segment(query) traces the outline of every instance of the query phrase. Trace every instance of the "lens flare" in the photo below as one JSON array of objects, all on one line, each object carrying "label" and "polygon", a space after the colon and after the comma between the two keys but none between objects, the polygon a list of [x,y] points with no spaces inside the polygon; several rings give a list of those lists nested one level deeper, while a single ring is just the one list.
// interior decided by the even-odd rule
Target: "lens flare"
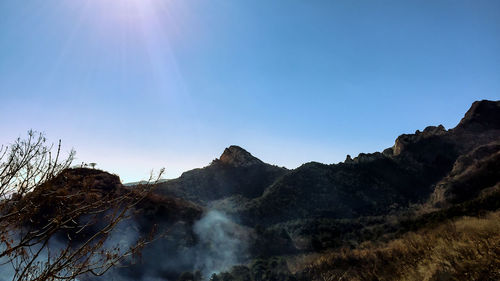
[{"label": "lens flare", "polygon": [[[186,24],[186,16],[187,7],[184,1],[170,0],[76,0],[71,2],[72,8],[77,10],[80,15],[79,29],[86,33],[91,47],[95,49],[95,53],[105,53],[106,57],[110,58],[111,64],[116,64],[124,73],[124,80],[133,79],[134,75],[143,75],[149,78],[160,91],[156,91],[155,98],[160,99],[172,99],[176,95],[184,95],[183,78],[178,68],[174,50],[174,46],[178,39],[187,33],[182,30],[182,26]],[[128,65],[139,61],[143,69],[133,69]],[[98,64],[107,62],[97,62]]]}]

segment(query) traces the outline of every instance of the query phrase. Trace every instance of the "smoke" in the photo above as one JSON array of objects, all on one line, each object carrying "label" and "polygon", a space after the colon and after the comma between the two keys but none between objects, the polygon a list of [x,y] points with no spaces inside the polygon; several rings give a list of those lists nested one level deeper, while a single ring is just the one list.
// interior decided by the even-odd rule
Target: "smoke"
[{"label": "smoke", "polygon": [[[50,238],[45,247],[42,248],[42,244],[37,244],[24,248],[26,252],[35,253],[40,252],[36,258],[33,261],[30,268],[27,272],[23,280],[33,280],[41,274],[43,270],[47,265],[48,262],[54,260],[54,256],[61,252],[66,247],[65,242],[59,240],[56,236]],[[0,281],[6,281],[17,280],[20,272],[16,272],[15,266],[24,265],[31,260],[24,260],[19,256],[13,257],[5,256],[0,259]],[[15,246],[21,239],[16,235],[12,235],[13,241]],[[5,243],[0,246],[0,253],[3,253],[7,249]]]},{"label": "smoke", "polygon": [[[8,259],[7,257],[3,257],[1,258],[0,259],[0,281],[11,281],[15,273],[14,269],[8,261]],[[0,252],[6,251],[5,250],[6,248],[4,244],[0,245]]]},{"label": "smoke", "polygon": [[[200,271],[204,280],[208,280],[211,274],[229,270],[232,266],[244,262],[247,257],[248,231],[235,223],[227,216],[220,211],[210,210],[205,213],[201,219],[192,225],[180,222],[174,224],[162,223],[159,233],[166,232],[166,236],[153,242],[142,251],[140,258],[129,262],[122,267],[115,267],[102,277],[98,278],[85,277],[81,279],[96,281],[100,280],[125,281],[176,281],[181,272],[191,272]],[[118,243],[125,246],[129,243],[133,243],[137,238],[137,232],[131,231],[135,227],[126,226],[117,229],[118,233],[111,236],[110,245]]]},{"label": "smoke", "polygon": [[212,210],[206,213],[204,217],[194,224],[194,231],[199,239],[198,252],[196,258],[195,268],[201,271],[204,276],[209,276],[214,273],[218,273],[222,271],[228,271],[232,266],[241,262],[244,257],[246,246],[244,232],[224,214],[216,210]]},{"label": "smoke", "polygon": [[[114,249],[118,255],[123,254],[132,246],[136,244],[140,236],[137,224],[134,220],[130,219],[119,221],[102,246],[103,249]],[[34,277],[39,275],[49,262],[54,262],[68,245],[67,236],[62,233],[57,233],[51,237],[45,247],[43,247],[31,266],[39,270],[33,269],[29,271]],[[16,273],[14,265],[19,264],[24,264],[30,260],[24,261],[19,257],[15,258],[12,262],[9,262],[9,257],[5,256],[0,259],[0,281],[12,281]],[[16,232],[11,235],[15,242],[13,244],[19,243],[21,239],[20,234],[29,231],[23,229],[22,231]],[[26,249],[31,253],[36,253],[41,247],[41,243],[32,246]],[[90,263],[96,263],[100,253],[98,253],[89,260]],[[4,252],[6,248],[6,243],[0,243],[0,253]],[[105,226],[100,222],[95,226],[99,229]],[[90,216],[80,218],[85,221],[93,218]],[[78,247],[82,245],[78,242],[71,246]],[[67,272],[64,271],[59,274],[64,276]],[[106,280],[104,278],[100,280]]]},{"label": "smoke", "polygon": [[[101,280],[114,281],[175,281],[182,272],[191,272],[200,271],[204,280],[208,280],[212,274],[230,270],[232,266],[245,262],[247,257],[248,230],[236,224],[225,214],[216,210],[210,210],[205,213],[201,219],[192,225],[180,222],[173,224],[162,222],[159,232],[165,231],[166,236],[154,241],[145,248],[139,257],[128,258],[101,277],[89,276],[81,276],[80,281],[97,281]],[[127,249],[135,244],[141,236],[140,222],[130,219],[119,222],[102,247],[111,248],[117,246],[121,249]],[[0,267],[0,281],[11,280],[14,273],[10,266],[4,265]],[[64,248],[65,242],[61,239],[50,242],[50,251]],[[43,253],[42,260],[47,254]]]},{"label": "smoke", "polygon": [[[119,246],[120,249],[119,254],[123,254],[126,251],[132,246],[136,244],[140,237],[139,228],[137,223],[132,219],[120,220],[108,237],[103,245],[103,248],[110,249],[115,248],[113,247]],[[126,216],[129,216],[128,212]]]}]

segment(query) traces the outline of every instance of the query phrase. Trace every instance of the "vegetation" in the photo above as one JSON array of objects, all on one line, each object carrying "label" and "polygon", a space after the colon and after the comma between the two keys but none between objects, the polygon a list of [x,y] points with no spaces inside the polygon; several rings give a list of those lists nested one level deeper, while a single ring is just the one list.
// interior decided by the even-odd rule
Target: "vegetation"
[{"label": "vegetation", "polygon": [[481,217],[465,217],[431,228],[408,233],[399,238],[386,243],[380,243],[368,242],[356,249],[345,248],[322,255],[310,264],[295,265],[300,280],[416,280],[487,280],[500,280],[500,212],[493,212]]},{"label": "vegetation", "polygon": [[[68,169],[74,157],[73,150],[63,160],[60,143],[53,153],[53,145],[47,144],[43,134],[29,131],[27,139],[17,139],[12,145],[1,147],[0,156],[0,260],[5,277],[14,280],[72,280],[83,274],[101,275],[126,257],[136,253],[150,241],[151,237],[143,237],[127,247],[110,243],[109,239],[116,227],[131,214],[128,212],[150,193],[150,185],[143,185],[131,191],[122,188],[118,177],[93,169]],[[10,271],[5,272],[5,267],[11,267]]]}]

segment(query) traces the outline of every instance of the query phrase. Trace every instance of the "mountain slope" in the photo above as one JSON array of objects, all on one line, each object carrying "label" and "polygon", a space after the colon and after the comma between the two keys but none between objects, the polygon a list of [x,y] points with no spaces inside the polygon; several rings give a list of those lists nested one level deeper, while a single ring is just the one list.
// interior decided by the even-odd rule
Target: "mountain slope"
[{"label": "mountain slope", "polygon": [[[445,178],[452,170],[457,161],[462,161],[463,157],[482,146],[496,146],[492,144],[500,139],[499,119],[496,119],[500,110],[500,102],[482,101],[474,104],[457,127],[451,130],[445,130],[442,126],[434,127],[427,127],[424,131],[398,137],[393,147],[385,150],[384,153],[362,154],[352,160],[348,158],[344,163],[329,165],[317,163],[308,163],[288,173],[267,189],[261,197],[252,200],[234,210],[229,210],[241,216],[244,222],[252,225],[257,223],[271,224],[294,219],[327,217],[332,218],[355,218],[361,216],[386,214],[397,209],[404,208],[411,204],[425,201],[431,195],[437,183]],[[497,162],[493,159],[492,164],[483,169],[494,169]],[[493,183],[498,179],[492,178]]]},{"label": "mountain slope", "polygon": [[[244,218],[244,222],[250,224],[266,223],[269,229],[286,231],[302,253],[255,260],[246,267],[234,267],[231,271],[219,274],[217,280],[377,280],[498,280],[500,273],[499,233],[500,189],[500,101],[476,101],[455,129],[445,130],[442,126],[426,128],[423,132],[399,136],[393,147],[381,153],[364,154],[336,165],[308,163],[289,173],[267,189],[264,195],[232,210]],[[364,208],[359,212],[356,206]]]}]

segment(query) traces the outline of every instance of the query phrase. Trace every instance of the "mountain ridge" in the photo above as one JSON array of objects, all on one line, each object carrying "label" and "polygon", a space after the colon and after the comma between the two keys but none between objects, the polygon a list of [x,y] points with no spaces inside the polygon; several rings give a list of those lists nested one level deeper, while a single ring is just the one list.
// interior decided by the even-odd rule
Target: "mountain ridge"
[{"label": "mountain ridge", "polygon": [[242,196],[245,198],[254,198],[261,195],[266,187],[289,171],[285,168],[268,164],[255,157],[239,146],[233,145],[224,150],[220,157],[212,161],[208,166],[187,171],[183,173],[179,178],[160,183],[156,190],[159,194],[186,199],[205,206],[210,202],[223,199],[232,196]]},{"label": "mountain ridge", "polygon": [[[406,207],[410,204],[421,203],[428,199],[434,191],[435,186],[451,172],[457,159],[478,147],[498,140],[500,124],[497,119],[500,109],[500,101],[484,101],[475,101],[456,127],[448,130],[441,125],[427,127],[422,131],[418,130],[413,134],[403,134],[397,137],[393,146],[382,151],[368,154],[362,153],[353,158],[347,157],[345,161],[337,164],[325,164],[314,162],[306,163],[293,170],[281,170],[269,177],[258,185],[252,182],[258,173],[248,173],[248,168],[253,167],[261,172],[273,166],[260,161],[242,148],[234,145],[225,149],[223,154],[208,167],[188,171],[178,179],[164,183],[159,187],[160,193],[176,196],[222,210],[236,217],[244,224],[252,225],[261,224],[270,225],[293,219],[322,217],[335,218],[352,218],[372,214],[382,214]],[[205,192],[216,193],[220,196],[204,197],[196,194],[201,189],[196,186],[201,184]],[[221,181],[233,182],[232,187],[221,193],[219,185]],[[184,194],[175,190],[177,185],[183,185]],[[241,182],[247,182],[243,189]],[[252,194],[247,190],[256,190]]]}]

